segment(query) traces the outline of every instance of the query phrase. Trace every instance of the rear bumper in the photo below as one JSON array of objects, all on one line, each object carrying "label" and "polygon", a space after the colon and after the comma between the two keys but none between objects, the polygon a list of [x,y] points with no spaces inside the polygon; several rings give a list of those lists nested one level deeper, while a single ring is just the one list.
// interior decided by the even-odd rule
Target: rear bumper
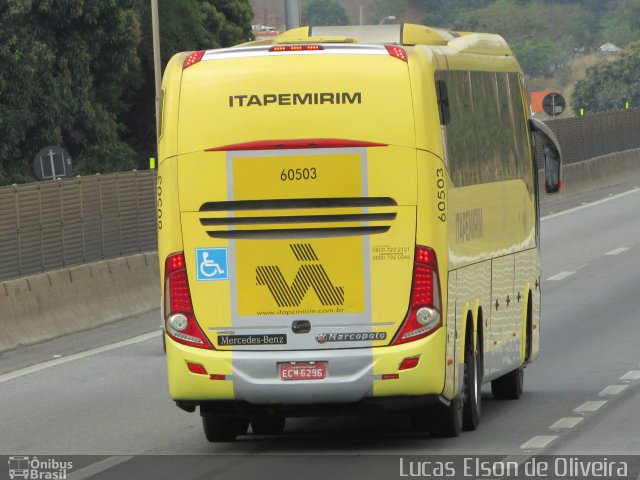
[{"label": "rear bumper", "polygon": [[[331,406],[360,404],[359,409],[370,405],[378,406],[382,403],[407,403],[407,406],[432,402],[443,390],[445,379],[445,330],[441,327],[437,332],[426,338],[408,344],[388,347],[293,351],[222,351],[198,349],[181,345],[166,336],[169,390],[172,398],[184,406],[209,405],[213,408],[234,408],[247,409],[251,405],[295,411],[331,410]],[[304,361],[327,362],[327,375],[325,379],[289,381],[280,379],[278,363]],[[398,370],[403,359],[420,356],[419,364],[412,369]],[[188,371],[187,362],[204,366],[207,374],[198,374]]]},{"label": "rear bumper", "polygon": [[178,407],[189,412],[194,412],[196,407],[200,407],[200,415],[205,416],[213,414],[247,416],[267,414],[276,414],[291,417],[315,417],[326,416],[380,414],[381,411],[409,411],[431,406],[441,402],[439,395],[424,395],[422,396],[408,396],[368,398],[352,403],[296,404],[284,404],[258,405],[243,401],[175,401]]}]

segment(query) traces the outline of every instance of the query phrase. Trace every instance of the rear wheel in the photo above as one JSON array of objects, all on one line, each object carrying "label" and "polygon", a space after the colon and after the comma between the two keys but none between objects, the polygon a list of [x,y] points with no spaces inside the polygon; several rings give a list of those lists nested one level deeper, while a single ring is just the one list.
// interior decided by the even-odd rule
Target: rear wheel
[{"label": "rear wheel", "polygon": [[522,366],[496,379],[491,382],[491,388],[494,398],[501,400],[514,400],[520,398],[523,391],[523,377],[524,369]]},{"label": "rear wheel", "polygon": [[465,355],[464,380],[464,391],[463,428],[466,430],[475,430],[479,424],[481,411],[481,395],[482,375],[480,357],[480,353],[476,351],[469,342]]},{"label": "rear wheel", "polygon": [[260,435],[276,435],[282,433],[284,429],[286,421],[286,417],[274,414],[265,414],[253,417],[252,417],[250,422],[253,433]]},{"label": "rear wheel", "polygon": [[221,415],[204,415],[202,420],[205,436],[209,442],[227,442],[234,441],[238,435],[246,434],[249,426],[249,420],[245,417]]}]

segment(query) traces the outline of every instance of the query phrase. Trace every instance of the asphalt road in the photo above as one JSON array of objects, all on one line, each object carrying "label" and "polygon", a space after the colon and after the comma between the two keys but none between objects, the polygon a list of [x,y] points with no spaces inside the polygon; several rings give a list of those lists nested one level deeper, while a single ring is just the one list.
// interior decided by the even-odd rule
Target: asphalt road
[{"label": "asphalt road", "polygon": [[[90,332],[0,355],[0,454],[60,458],[73,454],[74,468],[66,478],[142,478],[202,478],[399,478],[411,475],[411,456],[438,455],[491,455],[498,459],[517,458],[522,462],[534,455],[548,454],[609,456],[640,455],[640,217],[640,189],[619,193],[597,192],[577,198],[545,201],[542,224],[543,311],[541,357],[525,371],[525,393],[519,401],[495,401],[486,389],[480,429],[453,439],[438,439],[414,432],[404,417],[391,415],[301,419],[289,419],[284,435],[272,437],[248,434],[229,444],[208,444],[202,432],[200,416],[179,411],[168,398],[165,367],[156,312]],[[470,469],[473,478],[489,478]],[[8,472],[0,462],[0,479]],[[458,468],[455,478],[466,478]]]}]

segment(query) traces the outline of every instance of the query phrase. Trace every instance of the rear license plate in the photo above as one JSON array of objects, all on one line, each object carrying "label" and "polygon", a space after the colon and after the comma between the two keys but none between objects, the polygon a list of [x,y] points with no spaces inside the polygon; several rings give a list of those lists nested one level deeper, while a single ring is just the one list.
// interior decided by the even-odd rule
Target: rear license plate
[{"label": "rear license plate", "polygon": [[326,378],[326,370],[327,362],[293,362],[289,363],[279,363],[279,372],[281,380],[287,381],[300,380],[318,380]]}]

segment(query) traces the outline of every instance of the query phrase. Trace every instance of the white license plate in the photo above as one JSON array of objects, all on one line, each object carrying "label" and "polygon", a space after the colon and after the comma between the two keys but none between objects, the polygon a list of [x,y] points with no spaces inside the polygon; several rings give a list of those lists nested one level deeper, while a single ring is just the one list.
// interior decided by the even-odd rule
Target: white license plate
[{"label": "white license plate", "polygon": [[320,380],[326,378],[327,364],[326,362],[292,362],[288,363],[279,363],[279,372],[281,380],[287,381],[306,380]]}]

